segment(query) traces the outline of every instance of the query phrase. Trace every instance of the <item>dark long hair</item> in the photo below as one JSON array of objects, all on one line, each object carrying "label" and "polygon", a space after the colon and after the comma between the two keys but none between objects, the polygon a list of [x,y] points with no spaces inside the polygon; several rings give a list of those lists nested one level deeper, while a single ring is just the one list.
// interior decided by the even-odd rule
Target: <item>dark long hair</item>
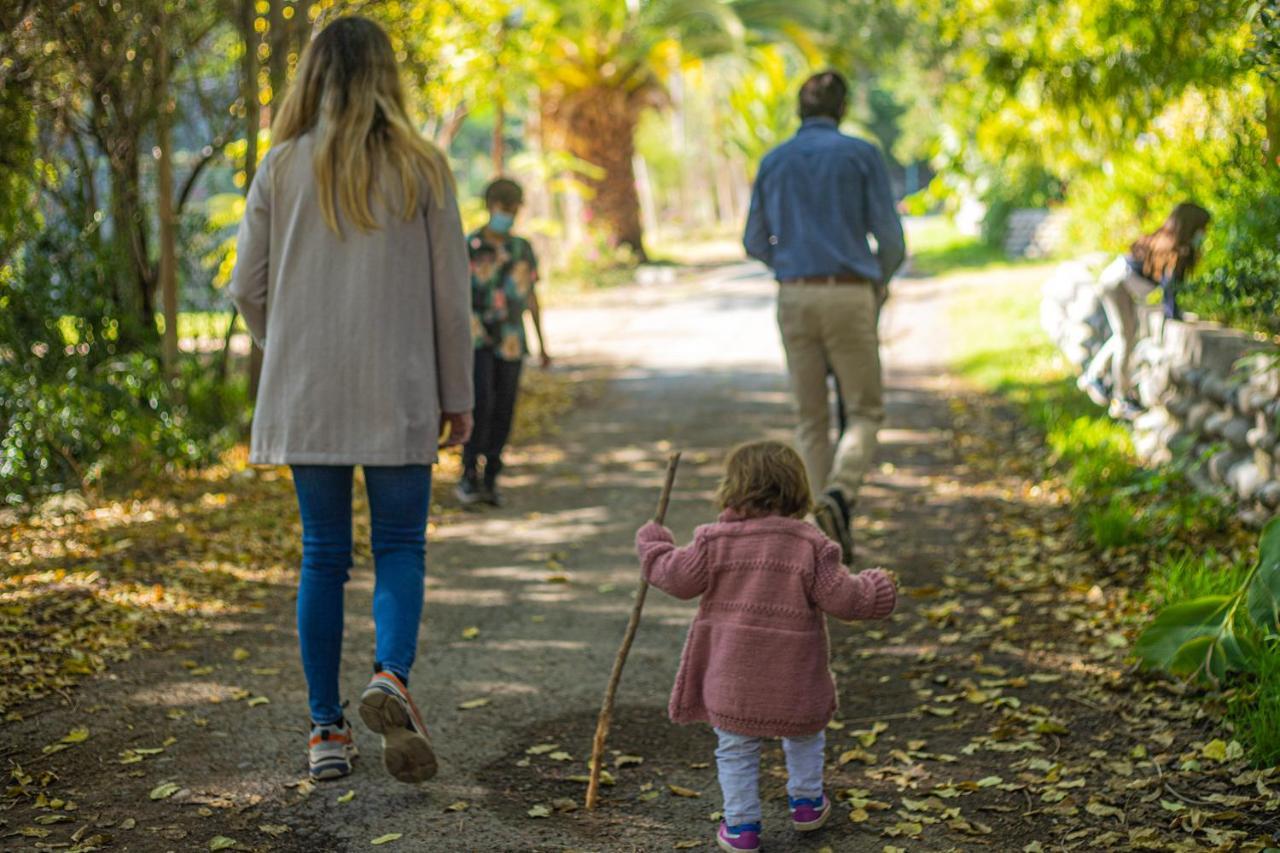
[{"label": "dark long hair", "polygon": [[1135,241],[1130,248],[1130,256],[1142,265],[1143,275],[1153,281],[1160,281],[1167,277],[1182,278],[1193,269],[1199,257],[1194,238],[1204,230],[1211,218],[1207,210],[1191,201],[1179,203],[1159,229]]}]

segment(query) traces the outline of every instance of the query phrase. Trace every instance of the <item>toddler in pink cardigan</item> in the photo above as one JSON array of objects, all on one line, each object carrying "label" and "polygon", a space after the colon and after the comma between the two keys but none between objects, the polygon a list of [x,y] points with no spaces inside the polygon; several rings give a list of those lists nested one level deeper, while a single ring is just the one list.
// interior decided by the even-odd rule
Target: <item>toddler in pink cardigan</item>
[{"label": "toddler in pink cardigan", "polygon": [[829,649],[825,613],[844,620],[885,618],[895,609],[896,589],[890,574],[877,568],[852,575],[840,562],[840,547],[803,519],[811,507],[811,493],[801,458],[792,448],[776,441],[745,444],[732,452],[716,498],[723,511],[718,522],[698,527],[691,544],[678,548],[670,531],[652,521],[637,532],[637,549],[648,583],[679,599],[701,598],[689,631],[669,705],[669,715],[675,723],[709,722],[720,740],[715,755],[725,805],[716,843],[726,851],[759,851],[762,815],[757,779],[762,737],[781,737],[788,769],[788,801],[795,830],[819,830],[828,819],[832,807],[823,790],[824,732],[836,709],[835,683],[828,666]]}]

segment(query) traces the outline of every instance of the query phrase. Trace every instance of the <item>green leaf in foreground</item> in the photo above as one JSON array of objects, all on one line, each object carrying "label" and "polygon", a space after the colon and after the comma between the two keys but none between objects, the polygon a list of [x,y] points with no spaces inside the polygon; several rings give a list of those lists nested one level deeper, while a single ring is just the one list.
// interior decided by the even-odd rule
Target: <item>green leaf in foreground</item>
[{"label": "green leaf in foreground", "polygon": [[1259,543],[1259,563],[1247,589],[1247,611],[1254,624],[1265,633],[1280,633],[1280,519],[1273,519],[1265,528]]},{"label": "green leaf in foreground", "polygon": [[1165,608],[1143,632],[1135,644],[1134,651],[1146,666],[1165,670],[1178,675],[1188,676],[1203,673],[1219,679],[1226,668],[1226,651],[1219,646],[1224,633],[1230,633],[1229,619],[1232,614],[1233,596],[1215,595],[1175,604]]}]

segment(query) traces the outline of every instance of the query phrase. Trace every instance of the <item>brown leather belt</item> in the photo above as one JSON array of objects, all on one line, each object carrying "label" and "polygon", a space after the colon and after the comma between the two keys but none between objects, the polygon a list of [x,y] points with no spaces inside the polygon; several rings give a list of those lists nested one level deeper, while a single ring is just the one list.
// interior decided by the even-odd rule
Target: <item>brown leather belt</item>
[{"label": "brown leather belt", "polygon": [[832,275],[830,276],[818,276],[784,279],[780,280],[780,284],[785,285],[835,285],[872,284],[866,279],[858,276],[848,275]]}]

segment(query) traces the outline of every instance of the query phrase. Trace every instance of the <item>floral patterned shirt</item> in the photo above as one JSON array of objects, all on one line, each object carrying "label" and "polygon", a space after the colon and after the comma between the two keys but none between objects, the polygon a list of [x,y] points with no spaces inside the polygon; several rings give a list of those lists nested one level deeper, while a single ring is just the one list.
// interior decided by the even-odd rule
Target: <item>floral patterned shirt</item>
[{"label": "floral patterned shirt", "polygon": [[[538,276],[536,256],[528,240],[509,234],[503,243],[489,243],[497,251],[497,264],[491,278],[483,281],[472,275],[472,320],[473,340],[475,348],[492,347],[499,358],[510,361],[521,360],[529,351],[526,335],[524,319]],[[467,236],[468,244],[472,248],[488,242],[482,227]]]}]

